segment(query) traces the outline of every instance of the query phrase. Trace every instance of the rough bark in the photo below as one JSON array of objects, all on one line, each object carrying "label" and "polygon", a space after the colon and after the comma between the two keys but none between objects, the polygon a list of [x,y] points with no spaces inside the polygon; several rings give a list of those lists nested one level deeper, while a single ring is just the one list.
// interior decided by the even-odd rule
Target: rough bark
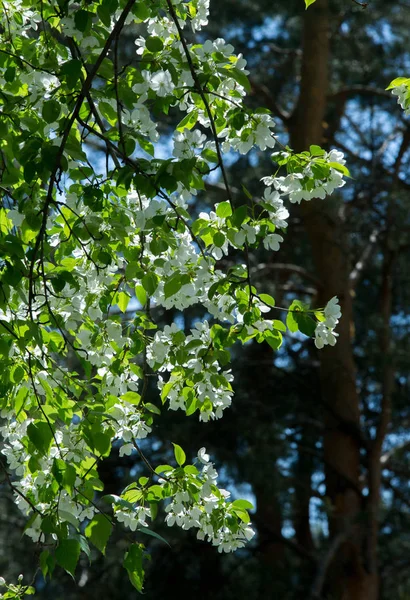
[{"label": "rough bark", "polygon": [[[346,600],[376,600],[378,596],[374,576],[367,573],[364,550],[363,499],[360,493],[360,453],[361,447],[359,398],[356,390],[355,371],[351,342],[352,302],[349,287],[349,260],[348,249],[344,238],[342,206],[333,198],[325,201],[319,200],[302,203],[301,213],[309,240],[318,277],[323,285],[318,300],[320,306],[336,294],[341,302],[343,316],[337,330],[339,336],[337,346],[320,351],[320,371],[323,400],[330,410],[325,410],[324,457],[326,476],[327,495],[331,502],[332,508],[329,518],[330,537],[334,539],[349,531],[348,539],[343,539],[336,549],[323,584],[324,590],[331,598]],[[303,38],[303,52],[299,100],[290,121],[291,146],[297,151],[307,150],[311,144],[323,144],[325,115],[328,89],[329,35],[328,0],[319,0],[306,11]]]}]

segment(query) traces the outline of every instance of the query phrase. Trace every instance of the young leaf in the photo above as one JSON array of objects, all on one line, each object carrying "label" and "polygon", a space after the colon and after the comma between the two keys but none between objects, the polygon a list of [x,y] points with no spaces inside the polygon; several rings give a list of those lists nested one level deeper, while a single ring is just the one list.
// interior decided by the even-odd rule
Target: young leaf
[{"label": "young leaf", "polygon": [[198,110],[194,110],[186,115],[180,122],[177,127],[177,131],[182,131],[185,129],[191,130],[195,125],[197,121],[199,113]]},{"label": "young leaf", "polygon": [[157,36],[153,37],[150,37],[146,39],[146,47],[149,51],[153,53],[157,53],[161,51],[162,50],[164,46],[163,42],[161,38]]},{"label": "young leaf", "polygon": [[143,533],[150,536],[155,538],[164,543],[171,548],[171,547],[167,540],[165,539],[160,535],[154,531],[146,527],[141,527],[138,531],[139,533]]},{"label": "young leaf", "polygon": [[28,425],[27,430],[27,434],[30,440],[39,452],[43,455],[47,455],[49,449],[53,438],[53,432],[49,423],[44,421],[37,421]]},{"label": "young leaf", "polygon": [[398,77],[393,80],[386,89],[386,90],[390,90],[400,86],[404,84],[407,85],[410,83],[410,78],[400,77]]},{"label": "young leaf", "polygon": [[273,297],[267,294],[259,294],[259,298],[264,304],[268,306],[273,307],[275,306],[275,301]]},{"label": "young leaf", "polygon": [[186,459],[186,457],[185,453],[182,448],[178,445],[174,443],[173,442],[174,449],[174,453],[176,461],[179,466],[181,466],[185,463]]},{"label": "young leaf", "polygon": [[232,210],[231,205],[229,201],[225,201],[216,205],[216,212],[217,216],[221,218],[224,218],[228,217],[232,215]]},{"label": "young leaf", "polygon": [[240,499],[233,501],[232,504],[233,507],[245,510],[252,510],[254,507],[252,503],[246,500],[242,499]]},{"label": "young leaf", "polygon": [[45,102],[44,102],[42,110],[42,115],[44,119],[47,123],[51,123],[56,122],[60,114],[61,109],[59,101],[54,100],[50,100]]},{"label": "young leaf", "polygon": [[142,547],[138,544],[132,544],[129,549],[126,553],[124,558],[123,567],[127,570],[130,580],[132,584],[139,592],[143,591],[144,576],[145,574],[142,563],[143,557],[143,552]]},{"label": "young leaf", "polygon": [[110,521],[109,517],[103,514],[96,514],[88,525],[85,529],[85,534],[88,539],[99,549],[102,554],[105,554],[105,550],[107,543],[112,531],[112,524]]},{"label": "young leaf", "polygon": [[123,292],[119,292],[117,302],[118,306],[123,314],[126,310],[130,300],[130,296],[128,293],[121,291]]},{"label": "young leaf", "polygon": [[55,552],[55,557],[58,564],[68,573],[74,578],[75,570],[77,565],[81,550],[80,543],[75,539],[62,539],[59,544]]},{"label": "young leaf", "polygon": [[141,281],[143,287],[146,291],[148,295],[148,296],[152,296],[156,290],[158,286],[158,280],[156,276],[152,273],[146,273],[148,274],[144,275]]},{"label": "young leaf", "polygon": [[138,405],[139,404],[141,400],[141,396],[137,392],[131,391],[127,392],[121,396],[121,400],[123,400],[129,403],[134,405]]},{"label": "young leaf", "polygon": [[165,282],[164,286],[164,290],[165,298],[168,298],[174,295],[181,289],[182,285],[182,281],[181,276],[179,272],[178,272],[173,275]]},{"label": "young leaf", "polygon": [[145,306],[147,301],[147,296],[146,291],[143,286],[139,285],[138,284],[135,288],[136,297],[142,306]]}]

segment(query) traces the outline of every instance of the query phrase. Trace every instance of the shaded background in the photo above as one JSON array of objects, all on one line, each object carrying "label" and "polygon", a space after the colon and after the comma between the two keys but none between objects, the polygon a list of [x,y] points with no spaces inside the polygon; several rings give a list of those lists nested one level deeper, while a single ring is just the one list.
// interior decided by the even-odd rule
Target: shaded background
[{"label": "shaded background", "polygon": [[[228,0],[211,2],[211,20],[201,39],[223,37],[247,57],[252,89],[248,104],[268,107],[276,115],[278,138],[300,152],[313,144],[344,151],[353,178],[331,198],[293,207],[285,242],[276,254],[259,249],[251,258],[253,283],[285,307],[295,296],[320,306],[337,294],[344,309],[337,346],[317,352],[311,340],[289,335],[276,355],[267,344],[250,343],[232,350],[236,394],[233,406],[220,421],[200,425],[196,418],[164,411],[144,449],[154,465],[172,460],[171,440],[183,446],[189,456],[205,445],[216,461],[222,482],[236,496],[247,497],[256,505],[252,519],[258,534],[246,548],[231,555],[222,555],[190,533],[163,526],[160,514],[154,525],[172,547],[142,535],[138,539],[146,543],[153,559],[147,563],[146,600],[168,598],[208,600],[276,599],[381,600],[410,599],[410,375],[409,328],[410,190],[409,161],[410,127],[395,99],[383,89],[397,76],[410,74],[408,44],[410,1],[371,0],[365,9],[352,0],[319,0],[305,13],[302,0]],[[76,583],[59,569],[50,583],[37,576],[38,599],[113,600],[137,597],[121,565],[128,535],[117,529],[104,557],[96,556],[91,566],[84,557],[77,568]],[[0,572],[11,581],[22,571],[30,580],[37,548],[21,534],[23,522],[4,483],[0,489]],[[247,157],[229,156],[229,178],[239,203],[244,203],[241,182],[257,197],[263,191],[259,178],[273,172],[270,154],[252,151]],[[145,471],[136,456],[119,459],[117,450],[100,468],[107,493],[116,493]],[[155,312],[156,321],[176,322],[188,330],[203,313],[192,307],[183,314]],[[196,201],[198,211],[209,209],[213,203],[227,199],[216,178]],[[131,32],[123,40],[124,61],[134,57]],[[234,254],[223,261],[225,266],[241,258]]]}]

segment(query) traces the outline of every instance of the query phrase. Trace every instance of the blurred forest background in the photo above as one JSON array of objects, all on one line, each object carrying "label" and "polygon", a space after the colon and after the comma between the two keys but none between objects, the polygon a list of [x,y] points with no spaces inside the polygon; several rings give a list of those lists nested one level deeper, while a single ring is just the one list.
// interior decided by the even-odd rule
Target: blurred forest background
[{"label": "blurred forest background", "polygon": [[[256,286],[275,297],[279,306],[287,306],[294,296],[322,307],[334,294],[340,298],[343,314],[337,346],[317,352],[312,340],[290,335],[276,355],[268,345],[252,343],[232,350],[236,397],[222,420],[205,424],[164,409],[155,429],[155,444],[143,448],[154,465],[172,460],[171,440],[193,455],[203,445],[215,460],[223,483],[235,495],[248,498],[256,506],[252,519],[258,534],[244,550],[225,556],[190,533],[164,526],[160,516],[155,520],[157,531],[169,541],[170,547],[151,537],[139,535],[153,558],[147,565],[146,599],[213,600],[296,600],[303,599],[354,600],[410,600],[410,268],[410,126],[392,95],[384,90],[394,77],[410,75],[409,43],[410,1],[370,0],[365,9],[353,0],[319,0],[305,12],[303,0],[211,0],[211,21],[201,40],[223,37],[247,58],[252,90],[248,103],[269,108],[275,116],[279,139],[299,152],[315,144],[344,151],[352,177],[343,189],[329,198],[292,207],[290,225],[280,252],[266,252],[262,248],[252,255],[252,275]],[[38,600],[121,600],[137,597],[121,565],[124,549],[123,532],[115,532],[104,558],[97,555],[91,564],[84,558],[76,570],[76,583],[59,569],[47,584],[37,575]],[[0,487],[0,572],[11,581],[22,571],[29,580],[38,550],[21,532],[24,525],[5,484]],[[240,203],[246,202],[241,183],[257,198],[262,190],[260,179],[275,169],[269,154],[252,151],[248,156],[228,156],[230,182]],[[137,456],[119,458],[117,450],[99,469],[107,493],[116,493],[146,471]],[[195,201],[198,212],[226,199],[216,177]],[[203,315],[193,307],[183,315],[153,311],[157,322],[173,322],[188,329]],[[123,63],[137,60],[133,40],[139,32],[128,30],[122,39]],[[175,111],[162,126],[163,134],[182,117]],[[233,254],[223,260],[223,267],[242,258]],[[160,404],[153,392],[151,401]]]}]

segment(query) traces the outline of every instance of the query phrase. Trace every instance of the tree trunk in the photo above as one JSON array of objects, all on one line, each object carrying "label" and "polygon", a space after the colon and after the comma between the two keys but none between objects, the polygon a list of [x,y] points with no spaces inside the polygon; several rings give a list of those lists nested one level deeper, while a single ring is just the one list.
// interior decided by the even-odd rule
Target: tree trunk
[{"label": "tree trunk", "polygon": [[[324,589],[330,598],[345,600],[377,600],[378,595],[374,577],[368,574],[365,567],[363,525],[363,500],[360,488],[360,452],[361,448],[359,399],[356,391],[355,372],[351,343],[352,300],[349,287],[349,257],[343,229],[343,206],[335,198],[301,203],[301,214],[311,246],[314,263],[322,286],[318,302],[321,307],[336,294],[340,300],[343,316],[337,330],[339,337],[335,348],[328,347],[319,352],[322,394],[325,407],[324,455],[327,491],[332,507],[329,517],[329,525],[331,540],[338,538],[340,542],[329,567],[327,576],[324,580]],[[322,144],[328,86],[329,30],[328,0],[318,0],[305,13],[303,40],[303,52],[299,100],[290,121],[290,146],[297,151],[307,150],[311,144]]]},{"label": "tree trunk", "polygon": [[314,468],[314,461],[312,455],[304,451],[303,446],[307,446],[312,445],[312,436],[308,430],[308,426],[305,426],[301,436],[301,442],[302,448],[298,448],[298,454],[293,469],[293,474],[295,481],[295,488],[292,520],[295,531],[295,538],[298,544],[310,552],[314,552],[314,547],[310,524],[310,503],[312,490],[311,481]]}]

